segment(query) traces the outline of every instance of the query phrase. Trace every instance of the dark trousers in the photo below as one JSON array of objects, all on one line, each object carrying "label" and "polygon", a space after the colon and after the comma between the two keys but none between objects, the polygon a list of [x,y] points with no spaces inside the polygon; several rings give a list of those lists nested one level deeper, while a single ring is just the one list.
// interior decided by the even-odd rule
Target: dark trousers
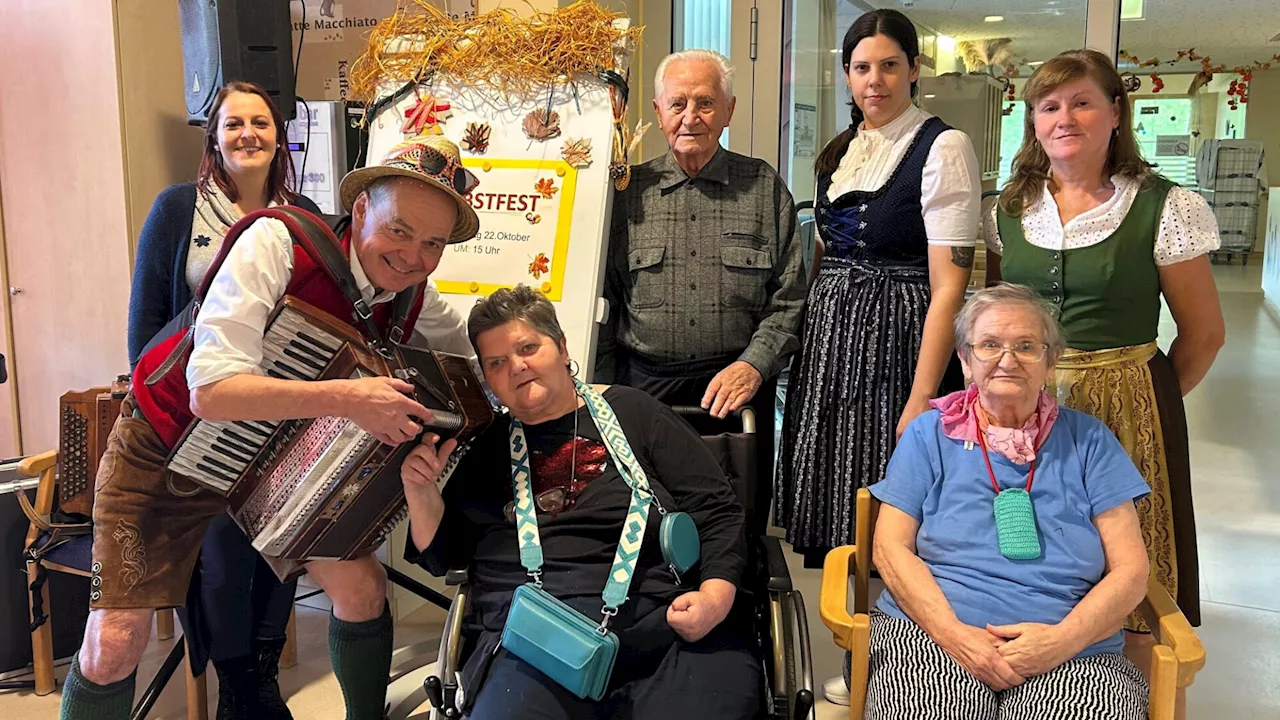
[{"label": "dark trousers", "polygon": [[191,638],[193,660],[202,668],[206,660],[218,661],[247,656],[252,653],[254,640],[283,639],[296,591],[296,580],[282,584],[231,517],[223,513],[211,523],[202,545],[198,564],[188,594],[187,605],[178,611],[187,638]]},{"label": "dark trousers", "polygon": [[745,720],[754,717],[760,708],[762,683],[760,667],[752,651],[749,627],[736,619],[733,615],[700,641],[691,643],[680,640],[665,622],[665,605],[640,618],[633,626],[620,633],[621,646],[608,693],[599,703],[578,698],[528,664],[503,650],[498,650],[468,717],[472,720],[585,720],[597,718],[635,720]]},{"label": "dark trousers", "polygon": [[[709,384],[716,374],[736,360],[736,355],[709,361],[657,363],[629,354],[619,364],[617,382],[645,391],[667,405],[699,407]],[[756,485],[754,493],[754,508],[747,508],[750,522],[748,530],[753,538],[765,535],[771,510],[775,456],[775,408],[777,389],[777,377],[765,379],[748,405],[756,412]],[[706,416],[688,418],[698,434],[707,435],[740,430],[736,419],[727,418],[723,421]]]}]

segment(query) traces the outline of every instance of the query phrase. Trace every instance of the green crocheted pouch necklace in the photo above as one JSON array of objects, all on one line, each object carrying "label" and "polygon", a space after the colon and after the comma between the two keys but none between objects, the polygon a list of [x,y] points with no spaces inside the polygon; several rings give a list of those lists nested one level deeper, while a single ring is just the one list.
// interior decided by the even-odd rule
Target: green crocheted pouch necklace
[{"label": "green crocheted pouch necklace", "polygon": [[999,486],[990,460],[985,440],[985,431],[979,430],[978,437],[991,482],[996,495],[994,501],[994,514],[1000,551],[1006,557],[1012,560],[1033,560],[1040,557],[1041,549],[1035,515],[1030,494],[1034,477],[1036,460],[1032,459],[1025,488],[1010,488],[1002,490]]}]

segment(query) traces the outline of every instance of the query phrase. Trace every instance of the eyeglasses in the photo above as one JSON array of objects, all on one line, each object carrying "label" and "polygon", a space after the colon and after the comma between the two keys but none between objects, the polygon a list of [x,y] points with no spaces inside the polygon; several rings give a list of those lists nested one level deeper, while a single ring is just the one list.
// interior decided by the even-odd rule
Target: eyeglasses
[{"label": "eyeglasses", "polygon": [[997,362],[1001,360],[1006,352],[1012,353],[1017,361],[1024,364],[1032,364],[1040,362],[1046,355],[1048,348],[1046,344],[1041,343],[1023,342],[1008,346],[992,341],[970,344],[970,350],[976,359],[983,362]]},{"label": "eyeglasses", "polygon": [[[569,488],[558,487],[546,490],[536,496],[535,501],[538,509],[546,513],[555,514],[566,511],[574,505],[574,498],[570,496]],[[515,523],[515,505],[513,501],[507,503],[503,510],[508,522]]]},{"label": "eyeglasses", "polygon": [[465,195],[472,191],[477,183],[473,175],[466,170],[457,159],[449,156],[434,148],[419,143],[394,150],[393,154],[384,160],[384,164],[390,167],[399,167],[421,173],[433,178],[461,195]]},{"label": "eyeglasses", "polygon": [[420,168],[427,174],[442,179],[460,195],[466,195],[471,189],[468,173],[457,161],[434,148],[422,146],[418,162]]}]

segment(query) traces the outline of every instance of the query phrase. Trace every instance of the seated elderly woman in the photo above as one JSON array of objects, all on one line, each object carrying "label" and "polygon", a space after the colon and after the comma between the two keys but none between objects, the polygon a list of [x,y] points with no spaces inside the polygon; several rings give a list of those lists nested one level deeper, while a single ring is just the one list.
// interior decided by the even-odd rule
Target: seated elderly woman
[{"label": "seated elderly woman", "polygon": [[[436,482],[455,443],[428,436],[412,453],[401,470],[411,518],[409,558],[439,576],[451,568],[471,566],[473,582],[468,630],[478,638],[462,672],[466,712],[474,720],[502,718],[749,718],[758,710],[761,678],[750,643],[749,614],[734,610],[736,589],[744,570],[744,512],[716,460],[687,422],[644,392],[619,386],[598,389],[577,383],[553,305],[538,292],[520,285],[478,302],[469,317],[469,335],[491,390],[509,410],[476,439],[441,491]],[[502,635],[514,600],[533,577],[540,580],[542,590],[580,613],[595,627],[609,602],[605,581],[616,582],[623,527],[635,530],[632,482],[645,478],[656,500],[644,531],[633,578],[615,597],[618,612],[607,624],[621,642],[611,676],[599,700],[583,699],[512,651]],[[702,560],[677,579],[660,549],[659,523],[680,510],[693,518]],[[611,409],[638,465],[620,452],[606,410]],[[517,508],[521,474],[514,468],[531,468],[531,501]],[[529,560],[540,546],[542,565]]]},{"label": "seated elderly woman", "polygon": [[1134,502],[1149,492],[1141,476],[1107,427],[1087,414],[1061,407],[1042,389],[1064,345],[1051,308],[1028,288],[1005,284],[977,291],[956,317],[956,345],[971,387],[933,402],[935,408],[910,423],[889,464],[885,480],[869,488],[882,504],[874,535],[873,559],[887,587],[872,612],[866,718],[958,719],[1033,718],[1135,720],[1145,717],[1148,687],[1140,671],[1123,654],[1122,624],[1144,596],[1149,570]]}]

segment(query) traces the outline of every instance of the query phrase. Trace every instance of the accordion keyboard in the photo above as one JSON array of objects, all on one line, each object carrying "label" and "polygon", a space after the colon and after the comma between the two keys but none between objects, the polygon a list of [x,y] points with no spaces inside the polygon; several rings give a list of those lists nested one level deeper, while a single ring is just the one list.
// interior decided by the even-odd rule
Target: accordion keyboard
[{"label": "accordion keyboard", "polygon": [[[199,421],[179,443],[169,462],[170,469],[226,494],[279,428],[281,421]],[[293,380],[316,380],[343,345],[344,340],[310,323],[293,308],[285,305],[264,334],[261,370],[270,377]]]}]

